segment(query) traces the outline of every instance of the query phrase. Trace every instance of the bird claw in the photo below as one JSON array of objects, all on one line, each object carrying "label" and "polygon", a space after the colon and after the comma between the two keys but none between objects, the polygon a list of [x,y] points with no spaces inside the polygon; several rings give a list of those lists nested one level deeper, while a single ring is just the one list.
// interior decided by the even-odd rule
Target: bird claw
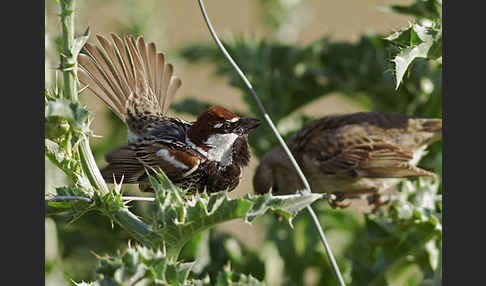
[{"label": "bird claw", "polygon": [[370,205],[373,205],[372,212],[373,213],[374,213],[382,206],[388,204],[391,200],[387,195],[385,199],[384,200],[383,196],[377,193],[374,194],[367,197],[369,206]]},{"label": "bird claw", "polygon": [[350,206],[351,204],[351,202],[346,202],[342,201],[346,198],[335,198],[337,199],[329,200],[330,207],[331,206],[333,208],[338,208],[336,207],[342,208],[346,208]]}]

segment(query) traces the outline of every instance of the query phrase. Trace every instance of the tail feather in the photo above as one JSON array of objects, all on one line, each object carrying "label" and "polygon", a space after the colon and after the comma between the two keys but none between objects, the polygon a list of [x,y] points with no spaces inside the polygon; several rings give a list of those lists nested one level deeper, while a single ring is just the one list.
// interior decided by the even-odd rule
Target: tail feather
[{"label": "tail feather", "polygon": [[167,111],[169,105],[181,85],[181,80],[173,75],[173,68],[171,64],[165,62],[164,53],[156,53],[156,47],[154,43],[146,44],[143,38],[138,36],[137,40],[132,36],[125,36],[124,41],[115,34],[111,34],[112,43],[100,35],[96,36],[101,48],[88,43],[84,46],[88,55],[80,54],[78,58],[80,66],[79,81],[106,103],[125,123],[127,115],[150,114],[164,115]]},{"label": "tail feather", "polygon": [[109,87],[104,77],[94,64],[90,61],[89,57],[81,53],[78,57],[78,62],[83,69],[78,70],[78,77],[81,83],[86,86],[102,100],[123,120],[125,120],[125,109],[124,105],[109,89]]},{"label": "tail feather", "polygon": [[147,60],[149,72],[149,79],[150,85],[155,93],[157,94],[156,80],[157,70],[156,72],[157,64],[157,55],[156,48],[155,44],[152,42],[148,44],[147,43],[147,47],[146,51],[147,55]]},{"label": "tail feather", "polygon": [[119,99],[122,104],[126,103],[125,102],[125,97],[120,85],[120,80],[116,77],[118,77],[113,64],[107,55],[107,53],[101,49],[89,43],[86,43],[85,48],[90,56],[95,60],[95,64],[102,74],[104,79],[110,88],[110,92]]},{"label": "tail feather", "polygon": [[[107,39],[97,34],[97,39],[101,46],[102,46],[113,66],[113,72],[116,73],[115,78],[117,79],[120,86],[123,91],[123,94],[130,94],[130,90],[127,79],[125,75],[124,69],[119,59],[120,58],[119,53],[116,49],[114,45],[110,43]],[[122,97],[125,99],[125,96]]]},{"label": "tail feather", "polygon": [[81,66],[86,68],[89,74],[96,78],[98,83],[102,84],[107,96],[115,103],[121,106],[121,111],[123,112],[126,100],[122,90],[119,84],[119,80],[116,79],[116,73],[114,74],[113,64],[109,61],[107,56],[102,50],[97,47],[88,43],[84,46],[92,60],[92,62],[87,58],[88,65],[85,64],[85,62],[80,62]]},{"label": "tail feather", "polygon": [[163,107],[163,112],[166,113],[168,109],[170,101],[171,103],[177,91],[180,87],[182,83],[180,79],[177,77],[173,76],[170,81],[168,89],[166,98],[168,103],[166,103]]},{"label": "tail feather", "polygon": [[157,53],[156,56],[156,62],[155,69],[156,73],[155,78],[155,88],[156,92],[159,96],[159,103],[162,109],[163,99],[164,101],[163,94],[162,89],[163,89],[162,85],[163,79],[162,81],[165,71],[165,57],[163,53]]},{"label": "tail feather", "polygon": [[142,165],[134,165],[118,163],[111,163],[101,170],[102,178],[108,183],[120,183],[123,178],[123,183],[129,184],[134,183],[140,182],[144,180],[145,170]]},{"label": "tail feather", "polygon": [[136,42],[136,46],[138,49],[138,54],[140,55],[142,64],[144,69],[144,74],[146,78],[146,82],[148,86],[152,91],[153,94],[155,94],[154,84],[152,79],[152,75],[150,63],[148,59],[147,49],[147,45],[146,45],[144,40],[142,37],[138,37],[137,41]]},{"label": "tail feather", "polygon": [[[161,94],[162,94],[166,95],[169,87],[171,76],[172,78],[173,70],[173,65],[168,63],[164,65],[164,71],[161,81],[162,79],[161,86]],[[162,110],[167,109],[165,105],[168,105],[168,97],[166,96],[162,99],[161,104],[161,106]]]},{"label": "tail feather", "polygon": [[147,76],[144,66],[142,62],[141,56],[135,42],[135,39],[131,36],[125,37],[125,43],[128,49],[128,54],[133,68],[133,72],[135,84],[134,97],[139,98],[143,96],[148,96],[153,95],[147,90],[148,84],[146,74]]},{"label": "tail feather", "polygon": [[[111,33],[110,35],[111,35],[114,45],[115,49],[117,53],[120,64],[126,77],[127,82],[130,89],[130,92],[135,89],[135,82],[133,74],[133,69],[131,64],[130,61],[126,47],[123,41],[115,34]],[[127,98],[128,97],[129,93],[126,94]],[[103,37],[100,34],[99,37]]]}]

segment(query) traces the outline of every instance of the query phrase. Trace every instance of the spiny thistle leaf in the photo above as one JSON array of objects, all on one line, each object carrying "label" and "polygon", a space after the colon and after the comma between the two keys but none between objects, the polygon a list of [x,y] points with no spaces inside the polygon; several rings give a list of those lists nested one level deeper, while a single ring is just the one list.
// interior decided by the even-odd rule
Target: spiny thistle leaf
[{"label": "spiny thistle leaf", "polygon": [[51,117],[60,117],[64,119],[70,120],[74,120],[74,113],[71,107],[70,106],[71,101],[70,101],[66,99],[55,99],[57,100],[49,101],[49,102],[46,109],[45,116],[46,118]]},{"label": "spiny thistle leaf", "polygon": [[[73,102],[69,100],[65,99],[57,99],[53,100],[49,100],[47,104],[45,112],[45,116],[48,122],[52,118],[57,118],[68,121],[75,129],[81,132],[89,133],[88,123],[88,119],[89,113],[86,108],[77,102]],[[46,128],[50,126],[47,124]]]},{"label": "spiny thistle leaf", "polygon": [[163,250],[155,250],[140,246],[133,247],[129,246],[125,252],[116,256],[112,256],[98,257],[100,264],[96,271],[96,281],[89,283],[84,282],[78,283],[75,285],[103,286],[132,285],[136,286],[149,285],[233,285],[250,286],[264,285],[256,279],[251,276],[233,272],[228,265],[224,269],[218,276],[216,283],[209,281],[209,276],[203,280],[190,279],[189,275],[194,264],[194,262],[185,263],[175,262],[173,258],[168,257]]},{"label": "spiny thistle leaf", "polygon": [[241,273],[236,273],[232,271],[230,265],[227,265],[222,272],[218,275],[216,283],[213,285],[218,286],[247,286],[245,285],[252,286],[264,286],[264,283],[259,281],[255,278],[250,275],[246,275]]},{"label": "spiny thistle leaf", "polygon": [[83,34],[83,35],[76,38],[75,37],[73,45],[71,48],[71,53],[73,56],[73,58],[77,58],[79,53],[85,44],[88,40],[90,35],[90,30],[89,25]]},{"label": "spiny thistle leaf", "polygon": [[241,218],[248,222],[252,221],[256,217],[270,211],[279,213],[291,223],[291,219],[296,216],[298,212],[316,200],[323,197],[319,194],[313,194],[282,196],[262,195],[248,195],[238,198],[230,199],[226,191],[219,192],[209,195],[205,193],[190,195],[183,194],[167,177],[163,172],[156,172],[155,177],[149,174],[149,179],[156,194],[157,210],[153,227],[153,231],[161,236],[162,240],[158,245],[164,244],[169,256],[177,256],[182,247],[193,237],[200,232],[214,225],[237,218]]},{"label": "spiny thistle leaf", "polygon": [[[87,212],[95,209],[95,205],[91,204],[89,201],[79,200],[72,200],[56,201],[50,200],[45,203],[46,210],[45,213],[45,217],[55,214],[65,212],[69,212],[73,219],[71,220],[73,221],[80,217]],[[51,196],[61,196],[78,197],[89,198],[92,194],[89,189],[80,188],[70,185],[71,186],[60,187],[56,188],[54,194],[45,194]]]},{"label": "spiny thistle leaf", "polygon": [[431,26],[426,26],[418,24],[411,24],[407,29],[395,32],[385,39],[390,41],[400,47],[400,52],[396,55],[392,61],[394,63],[395,71],[396,88],[397,90],[407,70],[414,60],[418,58],[423,58],[433,60],[441,58],[442,54],[442,30],[439,24],[435,24]]},{"label": "spiny thistle leaf", "polygon": [[301,195],[296,194],[294,195],[290,195],[274,196],[268,193],[261,196],[257,196],[253,197],[249,195],[244,197],[255,202],[251,209],[247,211],[245,219],[247,222],[251,222],[256,216],[262,215],[269,210],[271,210],[280,214],[289,221],[291,225],[292,218],[296,216],[299,211],[306,207],[310,204],[319,199],[323,197],[322,194],[312,193]]},{"label": "spiny thistle leaf", "polygon": [[428,60],[437,60],[440,64],[442,60],[442,0],[418,0],[413,4],[409,6],[392,5],[390,8],[394,12],[416,16],[416,23],[410,25],[406,30],[400,30],[385,38],[387,40],[399,47],[400,51],[392,60],[395,66],[394,74],[395,73],[396,88],[397,90],[407,70],[414,60],[418,58],[424,58]]},{"label": "spiny thistle leaf", "polygon": [[55,142],[51,140],[47,139],[45,139],[45,153],[48,158],[57,165],[61,164],[65,159],[66,155],[60,148],[58,144]]},{"label": "spiny thistle leaf", "polygon": [[136,246],[127,248],[124,254],[113,257],[99,257],[100,264],[97,270],[97,280],[89,285],[186,285],[192,285],[192,282],[187,280],[193,263],[178,263],[167,257],[163,251],[159,250],[155,251],[141,246]]}]

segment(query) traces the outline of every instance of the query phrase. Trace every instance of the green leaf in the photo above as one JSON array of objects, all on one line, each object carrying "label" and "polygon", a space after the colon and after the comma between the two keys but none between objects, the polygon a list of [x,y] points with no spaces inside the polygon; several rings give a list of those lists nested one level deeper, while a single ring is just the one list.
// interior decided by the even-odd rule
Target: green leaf
[{"label": "green leaf", "polygon": [[301,195],[297,194],[293,195],[289,195],[275,196],[269,193],[259,196],[251,197],[250,195],[246,195],[248,199],[253,201],[254,203],[251,209],[246,212],[246,216],[245,221],[250,222],[256,217],[265,214],[269,210],[281,214],[285,218],[291,223],[293,217],[294,217],[303,209],[317,200],[323,197],[323,194],[312,193]]},{"label": "green leaf", "polygon": [[259,281],[255,278],[250,275],[240,274],[242,273],[236,273],[232,271],[229,265],[225,267],[224,268],[223,272],[220,273],[215,284],[213,285],[218,286],[264,286],[265,284],[264,283]]},{"label": "green leaf", "polygon": [[79,53],[88,40],[90,35],[90,30],[89,26],[88,26],[82,36],[80,36],[74,39],[74,42],[71,48],[71,53],[73,57],[73,58],[77,58]]},{"label": "green leaf", "polygon": [[61,152],[59,145],[53,141],[48,139],[45,139],[45,149],[46,157],[47,155],[50,159],[50,160],[59,164],[63,162],[65,158],[65,153]]},{"label": "green leaf", "polygon": [[46,108],[45,116],[46,118],[51,117],[59,117],[67,120],[72,121],[75,119],[75,115],[73,110],[70,105],[71,103],[72,102],[66,99],[57,99],[53,101],[49,101],[49,102]]},{"label": "green leaf", "polygon": [[234,219],[241,218],[248,222],[252,221],[255,217],[263,215],[269,211],[281,214],[291,222],[292,218],[296,216],[298,212],[316,200],[322,198],[322,194],[288,195],[290,196],[257,195],[253,196],[249,194],[239,198],[230,199],[226,191],[210,194],[205,193],[189,195],[185,194],[172,183],[162,171],[156,173],[155,177],[149,174],[149,180],[156,194],[157,209],[153,229],[162,239],[157,245],[165,245],[169,257],[177,257],[183,246],[193,237],[202,231],[220,223]]},{"label": "green leaf", "polygon": [[[73,220],[76,220],[87,212],[96,209],[94,205],[88,202],[80,200],[72,200],[56,201],[50,200],[45,202],[46,211],[44,215],[49,216],[60,213],[66,213],[70,214],[73,218]],[[77,196],[87,198],[91,196],[89,189],[84,189],[78,188],[74,186],[57,187],[54,194],[45,194],[51,196]]]},{"label": "green leaf", "polygon": [[442,0],[419,0],[414,3],[410,5],[406,6],[402,5],[392,5],[389,7],[391,11],[401,14],[410,15],[421,18],[436,19],[440,18],[442,14]]},{"label": "green leaf", "polygon": [[108,256],[104,257],[98,257],[100,265],[97,270],[97,279],[93,285],[191,285],[187,279],[193,263],[178,263],[167,257],[163,251],[159,250],[155,251],[141,246],[130,247],[122,254],[112,257]]},{"label": "green leaf", "polygon": [[96,271],[96,281],[90,283],[82,282],[75,285],[91,285],[95,286],[118,285],[172,285],[176,286],[183,285],[211,285],[254,286],[265,285],[250,275],[246,275],[234,272],[230,269],[229,265],[219,274],[217,280],[211,284],[209,279],[202,280],[190,279],[189,275],[195,262],[184,263],[176,262],[171,258],[166,255],[164,251],[160,250],[155,251],[151,249],[140,246],[133,247],[129,246],[123,254],[118,253],[116,256],[106,256],[102,257],[98,256],[99,265]]},{"label": "green leaf", "polygon": [[65,99],[56,99],[54,100],[49,100],[46,107],[45,112],[45,116],[47,121],[46,128],[49,130],[45,132],[53,132],[51,129],[55,128],[57,122],[62,122],[62,120],[67,120],[76,131],[85,133],[89,133],[89,113],[85,107],[78,102],[73,102],[69,100]]},{"label": "green leaf", "polygon": [[394,43],[395,44],[399,46],[408,46],[410,43],[410,41],[412,30],[409,26],[407,29],[403,30],[398,30],[386,37],[384,39]]},{"label": "green leaf", "polygon": [[425,26],[418,24],[412,24],[405,30],[396,32],[385,39],[401,47],[400,52],[393,58],[396,87],[397,90],[407,70],[414,60],[418,58],[422,58],[434,60],[442,56],[442,30],[440,27],[432,26]]}]

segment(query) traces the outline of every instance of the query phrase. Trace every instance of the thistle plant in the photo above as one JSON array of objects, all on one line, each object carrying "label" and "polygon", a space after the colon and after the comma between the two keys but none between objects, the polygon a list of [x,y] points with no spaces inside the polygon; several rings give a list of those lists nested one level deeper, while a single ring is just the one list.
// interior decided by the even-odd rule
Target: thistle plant
[{"label": "thistle plant", "polygon": [[[290,223],[299,211],[316,200],[325,196],[318,194],[287,196],[255,196],[247,195],[240,198],[230,199],[226,191],[210,195],[204,193],[190,195],[173,184],[161,170],[155,170],[155,176],[149,175],[151,185],[155,192],[154,202],[156,207],[151,218],[144,221],[129,210],[127,203],[123,200],[121,183],[109,188],[102,177],[93,156],[88,138],[92,135],[90,124],[92,120],[88,111],[79,101],[80,95],[76,73],[77,69],[77,57],[90,35],[89,28],[79,37],[74,37],[74,0],[60,0],[62,39],[62,50],[59,70],[62,74],[62,86],[47,89],[45,93],[45,108],[46,126],[45,153],[47,158],[66,174],[71,184],[56,189],[57,193],[46,198],[46,214],[69,213],[73,218],[73,222],[87,212],[96,211],[120,226],[147,249],[138,248],[138,252],[152,252],[156,261],[161,255],[176,264],[180,251],[186,243],[199,233],[217,224],[237,218],[241,218],[248,222],[268,212],[278,213]],[[177,276],[184,281],[187,276]],[[163,271],[154,274],[162,275]],[[177,278],[174,283],[180,282]]]},{"label": "thistle plant", "polygon": [[[46,195],[46,214],[57,223],[59,240],[65,239],[62,219],[68,218],[71,226],[78,226],[81,232],[90,230],[85,227],[87,217],[106,221],[106,229],[95,229],[95,240],[105,240],[107,232],[119,236],[116,240],[99,242],[109,255],[92,255],[98,259],[97,271],[91,276],[73,276],[81,270],[70,271],[66,280],[83,285],[304,285],[312,275],[316,285],[332,285],[336,283],[332,268],[316,234],[308,214],[298,212],[313,202],[320,220],[325,222],[326,232],[347,285],[441,285],[442,210],[440,182],[412,181],[401,185],[389,208],[375,214],[363,214],[351,211],[331,209],[320,197],[313,194],[278,197],[269,195],[229,198],[227,192],[212,194],[189,194],[173,185],[163,172],[156,170],[149,179],[155,193],[149,202],[133,203],[139,198],[126,196],[120,184],[107,185],[101,177],[92,152],[102,154],[111,145],[90,145],[92,116],[79,99],[85,94],[79,88],[76,77],[77,55],[90,35],[88,28],[76,38],[74,27],[76,1],[58,0],[61,22],[59,79],[45,89],[45,157],[69,178],[65,185]],[[363,35],[358,42],[333,41],[329,36],[305,46],[296,46],[272,40],[237,37],[235,41],[224,41],[225,46],[247,75],[285,138],[311,118],[305,114],[289,114],[323,96],[337,92],[353,100],[366,110],[389,111],[429,117],[441,117],[441,0],[418,0],[407,6],[391,5],[391,11],[414,16],[417,20],[404,29],[388,35]],[[250,93],[214,45],[197,44],[183,49],[181,55],[191,63],[212,62],[218,74],[228,77],[230,85],[239,88],[252,116],[260,113]],[[234,236],[213,231],[216,225],[234,219],[252,222],[257,219],[264,227],[265,238],[260,249],[251,249]],[[271,131],[262,127],[249,143],[258,157],[278,143],[275,137],[266,135]],[[195,98],[189,98],[171,107],[175,111],[197,114],[211,104]],[[441,146],[439,142],[423,162],[425,166],[441,170]],[[291,224],[280,223],[269,213],[277,213]],[[142,215],[139,206],[148,206]],[[272,104],[277,96],[282,104]],[[112,130],[105,137],[119,134]],[[112,251],[127,246],[126,251]],[[76,266],[86,261],[75,261]],[[69,248],[70,239],[63,248]]]}]

